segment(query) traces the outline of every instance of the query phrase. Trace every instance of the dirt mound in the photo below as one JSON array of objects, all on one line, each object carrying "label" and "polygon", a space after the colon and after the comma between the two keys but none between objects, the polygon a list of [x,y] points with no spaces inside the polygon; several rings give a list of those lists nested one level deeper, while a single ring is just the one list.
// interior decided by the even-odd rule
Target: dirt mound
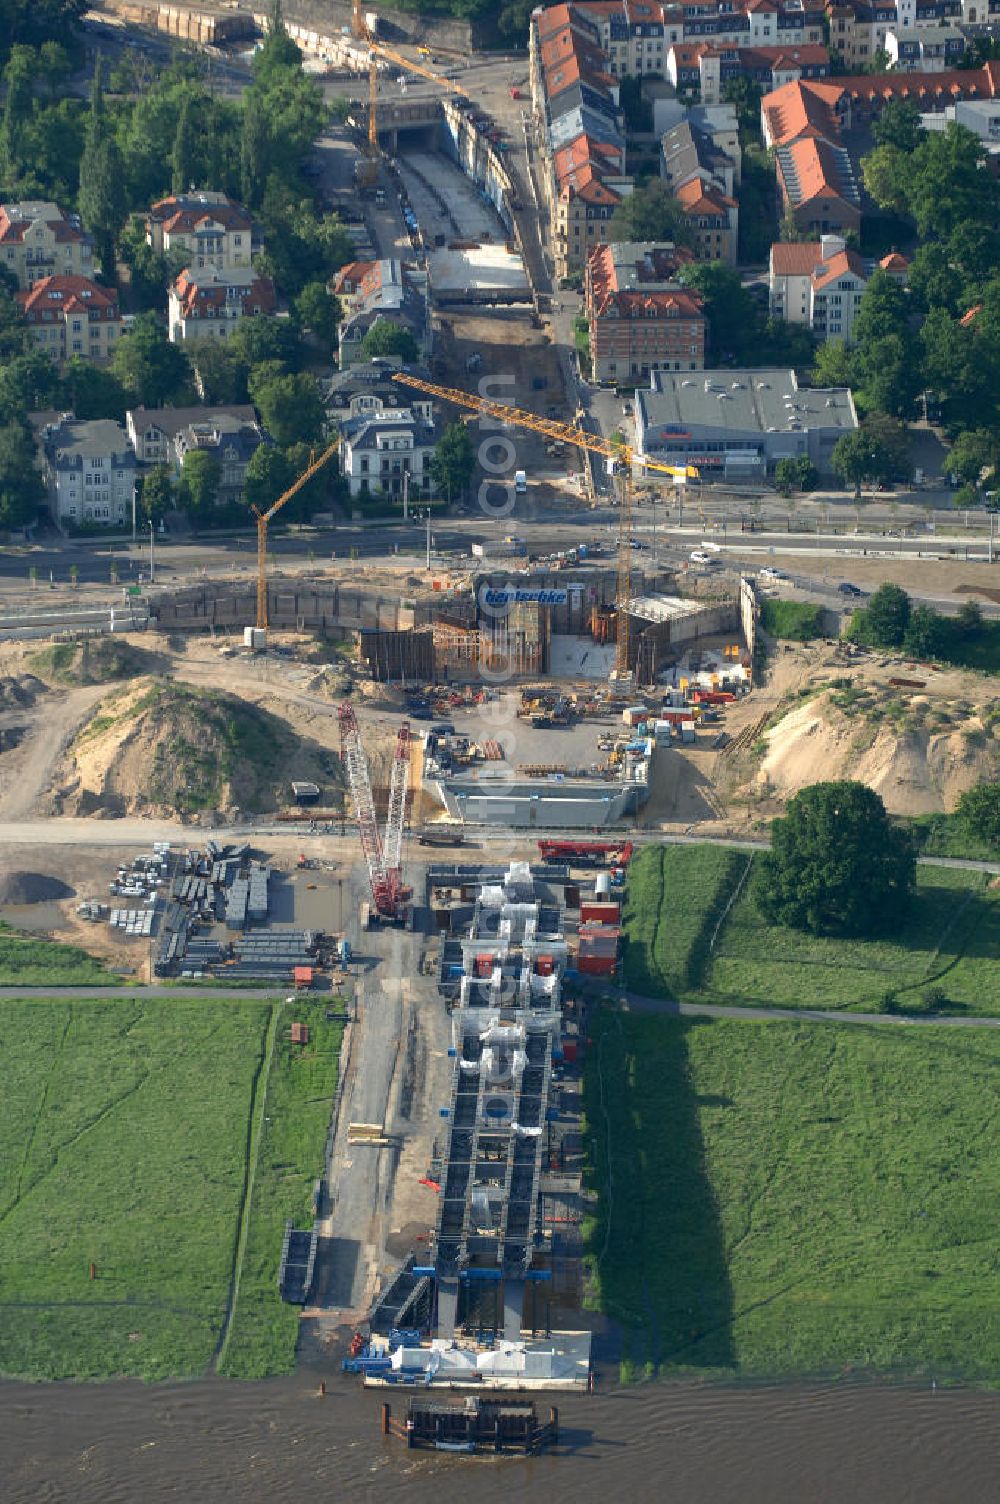
[{"label": "dirt mound", "polygon": [[33,704],[39,693],[44,692],[46,686],[38,678],[31,674],[16,676],[0,676],[0,709],[11,709],[17,707],[26,707]]},{"label": "dirt mound", "polygon": [[147,678],[102,701],[71,747],[55,812],[66,814],[192,814],[202,811],[267,812],[291,803],[291,779],[314,781],[333,799],[332,785],[339,783],[339,763],[321,748],[295,735],[286,723],[272,713],[229,692],[203,690],[184,683]]},{"label": "dirt mound", "polygon": [[75,890],[57,878],[26,871],[10,871],[0,877],[0,905],[22,905],[73,898]]},{"label": "dirt mound", "polygon": [[826,690],[792,710],[763,735],[767,747],[758,776],[758,786],[786,799],[815,781],[854,778],[876,790],[892,813],[908,815],[952,811],[964,790],[996,778],[1000,772],[1000,744],[994,736],[991,717],[962,702],[929,702],[925,696],[903,696],[874,686],[848,686]]},{"label": "dirt mound", "polygon": [[120,638],[103,637],[79,642],[56,642],[30,656],[29,663],[47,682],[68,687],[108,683],[147,675],[155,670],[157,663],[155,655]]}]

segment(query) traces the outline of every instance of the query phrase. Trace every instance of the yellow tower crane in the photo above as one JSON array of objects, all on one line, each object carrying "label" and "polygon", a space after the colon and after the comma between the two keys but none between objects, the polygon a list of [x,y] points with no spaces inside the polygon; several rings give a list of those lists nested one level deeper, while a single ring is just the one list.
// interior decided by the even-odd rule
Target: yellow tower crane
[{"label": "yellow tower crane", "polygon": [[612,442],[575,426],[543,417],[498,401],[471,395],[459,389],[446,388],[400,371],[392,377],[397,382],[420,390],[438,399],[573,445],[581,450],[597,453],[612,460],[621,485],[617,561],[616,599],[617,621],[616,644],[616,676],[624,680],[631,671],[629,656],[630,607],[631,603],[632,477],[634,466],[682,480],[699,478],[698,467],[687,465],[670,465],[636,454],[626,441]]},{"label": "yellow tower crane", "polygon": [[378,89],[378,62],[381,58],[438,85],[442,90],[463,98],[468,97],[462,87],[378,41],[369,26],[361,0],[352,0],[352,33],[356,40],[364,42],[368,48],[369,102],[368,137],[368,183],[374,180],[375,166],[379,155],[377,113]]},{"label": "yellow tower crane", "polygon": [[268,625],[267,568],[267,532],[270,521],[307,483],[327,462],[337,450],[339,441],[335,441],[317,458],[311,458],[310,463],[287,490],[265,511],[261,511],[254,505],[252,509],[257,521],[258,548],[257,597],[256,627],[265,631]]}]

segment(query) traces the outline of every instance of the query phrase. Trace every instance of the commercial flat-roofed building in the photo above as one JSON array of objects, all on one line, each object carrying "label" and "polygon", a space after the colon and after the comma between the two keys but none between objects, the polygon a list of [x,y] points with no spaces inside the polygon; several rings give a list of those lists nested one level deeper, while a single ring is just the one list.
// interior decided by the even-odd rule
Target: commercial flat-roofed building
[{"label": "commercial flat-roofed building", "polygon": [[857,429],[858,421],[850,389],[800,388],[793,370],[778,369],[722,370],[687,375],[663,371],[652,372],[650,389],[637,392],[635,401],[636,453],[669,463],[696,465],[707,479],[743,475],[764,477],[780,459],[807,456],[821,473],[830,473],[832,448],[843,434]]}]

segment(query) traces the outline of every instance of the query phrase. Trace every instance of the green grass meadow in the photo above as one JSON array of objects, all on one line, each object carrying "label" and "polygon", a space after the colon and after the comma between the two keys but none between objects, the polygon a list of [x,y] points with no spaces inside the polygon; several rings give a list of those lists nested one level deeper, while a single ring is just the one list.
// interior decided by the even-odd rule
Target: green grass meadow
[{"label": "green grass meadow", "polygon": [[0,986],[115,986],[120,978],[110,975],[101,962],[78,947],[22,933],[0,922]]},{"label": "green grass meadow", "polygon": [[841,1375],[845,1370],[997,1383],[1000,1372],[1000,1256],[994,1211],[1000,1202],[1000,1037],[993,1030],[640,1016],[603,1009],[592,1020],[586,1091],[587,1125],[598,1211],[586,1230],[592,1272],[591,1301],[623,1326],[623,1375],[698,1373],[723,1377]]},{"label": "green grass meadow", "polygon": [[37,1379],[137,1376],[148,1379],[196,1376],[210,1370],[219,1352],[238,1256],[242,1254],[240,1291],[229,1333],[227,1372],[287,1371],[295,1351],[296,1313],[279,1314],[275,1281],[285,1214],[309,1221],[305,1188],[320,1171],[336,1073],[337,1036],[326,1036],[316,1058],[291,1061],[284,1035],[292,1010],[234,997],[231,1003],[156,999],[3,1002],[4,1111],[0,1117],[0,1374]]},{"label": "green grass meadow", "polygon": [[[311,1224],[313,1188],[323,1169],[323,1155],[336,1085],[343,1024],[324,1020],[329,1001],[315,1002],[297,999],[294,1005],[284,1008],[278,1022],[256,1155],[256,1172],[249,1204],[248,1228],[232,1327],[219,1370],[236,1377],[255,1378],[292,1371],[299,1319],[298,1308],[281,1301],[276,1284],[276,1268],[286,1220],[302,1227]],[[310,1026],[309,1046],[292,1046],[287,1035],[293,1018]]]},{"label": "green grass meadow", "polygon": [[752,894],[753,870],[744,878],[749,854],[708,846],[647,847],[632,860],[623,919],[625,933],[624,970],[627,987],[647,995],[732,1005],[879,1011],[889,991],[903,1008],[919,1004],[925,989],[940,989],[953,1013],[1000,1016],[1000,890],[988,888],[989,876],[978,871],[925,865],[918,867],[916,896],[904,927],[892,938],[853,940],[811,936],[783,926],[768,926],[758,913]]}]

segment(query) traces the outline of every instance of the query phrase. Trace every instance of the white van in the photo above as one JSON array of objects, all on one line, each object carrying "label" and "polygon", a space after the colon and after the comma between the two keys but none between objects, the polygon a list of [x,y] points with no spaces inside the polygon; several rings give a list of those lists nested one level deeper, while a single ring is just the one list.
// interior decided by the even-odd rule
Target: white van
[{"label": "white van", "polygon": [[526,472],[518,469],[515,473],[515,490],[516,494],[525,494],[527,490]]}]

